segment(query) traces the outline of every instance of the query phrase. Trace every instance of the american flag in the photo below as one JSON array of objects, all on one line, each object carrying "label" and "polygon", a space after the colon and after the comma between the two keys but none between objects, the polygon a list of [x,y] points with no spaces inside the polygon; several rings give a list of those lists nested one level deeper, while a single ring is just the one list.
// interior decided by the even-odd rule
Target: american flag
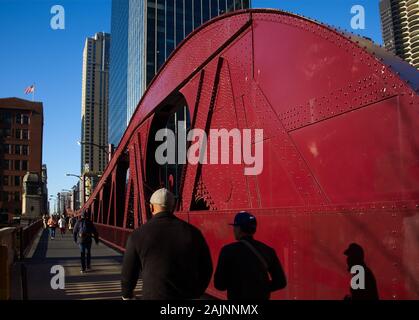
[{"label": "american flag", "polygon": [[33,85],[30,86],[25,89],[25,94],[27,94],[34,93],[35,89],[35,86]]}]

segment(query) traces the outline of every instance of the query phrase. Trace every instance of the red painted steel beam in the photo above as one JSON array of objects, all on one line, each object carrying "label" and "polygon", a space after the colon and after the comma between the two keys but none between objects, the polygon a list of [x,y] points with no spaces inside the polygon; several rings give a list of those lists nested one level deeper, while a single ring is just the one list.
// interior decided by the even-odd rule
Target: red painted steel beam
[{"label": "red painted steel beam", "polygon": [[[286,289],[274,294],[273,298],[300,299],[340,299],[347,293],[349,285],[344,250],[352,241],[363,245],[368,264],[376,276],[381,298],[390,299],[419,298],[419,145],[419,72],[405,62],[365,39],[339,31],[300,16],[273,10],[246,10],[225,15],[212,20],[196,30],[175,50],[156,76],[142,98],[120,143],[93,194],[84,207],[97,211],[94,215],[102,223],[103,239],[122,250],[131,230],[126,228],[129,215],[134,214],[135,228],[148,220],[146,201],[151,193],[160,183],[154,160],[154,136],[171,106],[182,98],[188,108],[193,129],[264,129],[264,140],[253,142],[263,145],[263,171],[255,176],[243,175],[244,165],[187,165],[183,167],[179,198],[179,216],[200,228],[209,243],[215,264],[222,246],[233,240],[232,230],[227,224],[238,210],[250,210],[257,216],[259,228],[256,237],[275,248],[286,271],[289,285]],[[124,170],[117,169],[128,162],[130,175],[128,185],[134,187],[134,200],[130,203],[129,188],[123,188]],[[207,292],[223,298],[211,285]],[[123,228],[115,227],[115,221],[123,221]],[[101,200],[92,206],[96,197]]]}]

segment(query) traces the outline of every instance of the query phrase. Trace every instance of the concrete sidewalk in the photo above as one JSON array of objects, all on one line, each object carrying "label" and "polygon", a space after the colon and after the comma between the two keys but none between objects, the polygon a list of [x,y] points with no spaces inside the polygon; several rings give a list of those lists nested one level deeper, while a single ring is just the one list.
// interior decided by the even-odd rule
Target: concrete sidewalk
[{"label": "concrete sidewalk", "polygon": [[[80,252],[78,246],[73,242],[72,235],[68,232],[61,237],[58,227],[55,240],[49,239],[48,230],[42,230],[37,237],[28,255],[23,262],[27,269],[28,297],[29,300],[87,300],[110,299],[121,299],[121,287],[120,283],[122,262],[122,255],[106,246],[102,243],[96,244],[92,243],[92,270],[84,274],[80,274]],[[64,267],[65,271],[65,288],[53,290],[51,286],[51,280],[56,273],[51,274],[51,268],[56,265],[60,265]],[[21,299],[19,268],[17,264],[12,272],[16,275],[13,282],[12,299]],[[136,293],[137,297],[141,297],[141,280],[137,285]]]}]

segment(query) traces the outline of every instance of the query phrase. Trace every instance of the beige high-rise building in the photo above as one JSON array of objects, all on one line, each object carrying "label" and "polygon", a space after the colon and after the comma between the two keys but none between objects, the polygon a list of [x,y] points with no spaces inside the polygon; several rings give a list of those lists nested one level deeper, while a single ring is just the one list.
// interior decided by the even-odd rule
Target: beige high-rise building
[{"label": "beige high-rise building", "polygon": [[108,133],[107,123],[108,125],[109,68],[110,34],[101,32],[90,38],[86,38],[83,54],[82,93],[81,154],[81,173],[82,175],[88,171],[95,174],[101,174],[106,166],[108,161],[107,147]]},{"label": "beige high-rise building", "polygon": [[384,44],[387,49],[399,56],[414,66],[419,69],[419,0],[380,0],[380,9]]}]

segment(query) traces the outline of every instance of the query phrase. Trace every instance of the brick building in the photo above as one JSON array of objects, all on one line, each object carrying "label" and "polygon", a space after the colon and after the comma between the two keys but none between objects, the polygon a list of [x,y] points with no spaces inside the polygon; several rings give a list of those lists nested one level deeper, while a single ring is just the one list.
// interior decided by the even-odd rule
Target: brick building
[{"label": "brick building", "polygon": [[12,215],[20,215],[22,210],[22,181],[23,177],[27,172],[36,173],[41,177],[42,175],[42,153],[43,119],[43,106],[41,102],[33,102],[17,98],[2,98],[0,101],[0,213]]}]

